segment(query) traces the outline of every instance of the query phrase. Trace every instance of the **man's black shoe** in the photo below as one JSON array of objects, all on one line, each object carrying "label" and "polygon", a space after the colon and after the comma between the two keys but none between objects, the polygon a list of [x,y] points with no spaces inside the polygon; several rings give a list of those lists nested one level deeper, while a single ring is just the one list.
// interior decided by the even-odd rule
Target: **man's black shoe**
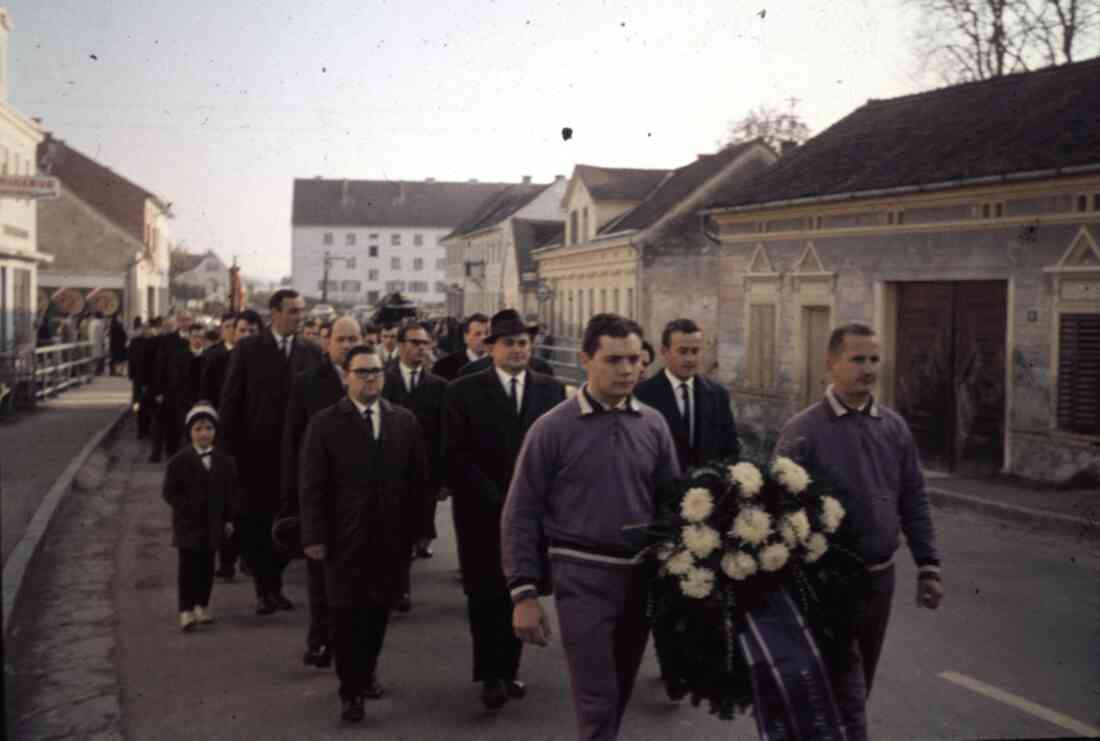
[{"label": "man's black shoe", "polygon": [[356,697],[354,698],[342,698],[342,706],[341,719],[346,722],[353,723],[361,722],[365,716],[363,697]]},{"label": "man's black shoe", "polygon": [[433,550],[429,544],[425,544],[417,547],[416,550],[416,557],[424,559],[428,559],[432,558],[434,554]]},{"label": "man's black shoe", "polygon": [[399,612],[406,613],[410,612],[412,608],[411,597],[409,593],[403,594],[398,603],[396,608]]},{"label": "man's black shoe", "polygon": [[277,608],[286,611],[294,610],[294,604],[281,593],[276,593],[271,598]]},{"label": "man's black shoe", "polygon": [[378,681],[375,677],[371,677],[367,682],[364,688],[363,695],[366,699],[373,700],[380,699],[384,697],[386,693],[385,689]]},{"label": "man's black shoe", "polygon": [[483,703],[488,710],[497,710],[504,706],[508,700],[508,694],[506,684],[503,680],[495,679],[485,681],[483,686],[482,697]]},{"label": "man's black shoe", "polygon": [[506,691],[509,698],[514,699],[521,699],[525,697],[527,693],[526,685],[522,681],[516,680],[512,680],[506,684]]},{"label": "man's black shoe", "polygon": [[154,453],[149,457],[148,462],[153,463],[160,463],[162,459],[161,454]]},{"label": "man's black shoe", "polygon": [[303,656],[303,663],[308,666],[313,666],[319,668],[326,668],[330,666],[332,661],[332,653],[328,646],[321,646],[314,648],[308,648]]},{"label": "man's black shoe", "polygon": [[256,615],[269,615],[274,613],[278,608],[275,602],[268,596],[258,598],[256,609]]},{"label": "man's black shoe", "polygon": [[674,702],[678,702],[684,699],[687,694],[687,681],[681,677],[666,679],[666,693],[670,700]]}]

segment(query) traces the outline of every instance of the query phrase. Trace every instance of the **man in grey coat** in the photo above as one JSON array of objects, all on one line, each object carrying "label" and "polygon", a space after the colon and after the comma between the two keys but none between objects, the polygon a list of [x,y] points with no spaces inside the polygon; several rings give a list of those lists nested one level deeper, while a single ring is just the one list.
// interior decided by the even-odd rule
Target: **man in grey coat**
[{"label": "man in grey coat", "polygon": [[904,418],[876,402],[871,393],[877,380],[881,356],[874,331],[864,324],[852,323],[839,326],[832,333],[825,362],[833,381],[823,399],[791,419],[785,426],[776,445],[776,454],[786,456],[805,466],[827,471],[845,490],[846,525],[858,534],[857,550],[866,563],[866,587],[862,605],[852,605],[859,616],[848,668],[830,667],[830,679],[850,741],[867,739],[866,703],[885,636],[895,584],[894,559],[902,531],[918,569],[916,596],[918,606],[937,610],[943,597],[940,575],[940,560],[916,445]]}]

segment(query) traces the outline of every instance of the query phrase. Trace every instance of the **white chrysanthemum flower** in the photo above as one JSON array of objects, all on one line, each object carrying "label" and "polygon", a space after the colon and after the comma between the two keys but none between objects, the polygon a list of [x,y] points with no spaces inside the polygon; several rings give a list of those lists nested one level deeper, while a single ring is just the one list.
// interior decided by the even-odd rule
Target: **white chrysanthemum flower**
[{"label": "white chrysanthemum flower", "polygon": [[725,574],[731,579],[740,581],[747,578],[756,572],[758,568],[757,561],[750,555],[740,551],[735,552],[727,552],[723,557],[721,561],[721,567]]},{"label": "white chrysanthemum flower", "polygon": [[685,596],[697,599],[704,599],[712,593],[715,577],[714,572],[709,569],[703,568],[691,568],[680,582],[680,586],[681,590]]},{"label": "white chrysanthemum flower", "polygon": [[681,514],[685,520],[695,523],[703,522],[713,511],[714,505],[713,498],[710,491],[703,487],[694,487],[687,491],[681,503]]},{"label": "white chrysanthemum flower", "polygon": [[789,458],[781,456],[774,461],[771,470],[780,483],[792,493],[797,494],[805,490],[813,480],[804,468]]},{"label": "white chrysanthemum flower", "polygon": [[784,523],[779,527],[778,531],[784,543],[788,548],[792,548],[796,547],[798,543],[798,539],[794,529],[790,524],[784,521]]},{"label": "white chrysanthemum flower", "polygon": [[832,497],[827,496],[822,498],[823,510],[821,518],[823,527],[826,533],[832,534],[838,529],[845,516],[845,509],[838,500]]},{"label": "white chrysanthemum flower", "polygon": [[743,541],[752,545],[759,545],[766,540],[771,531],[771,516],[762,509],[755,507],[745,507],[735,518],[732,533]]},{"label": "white chrysanthemum flower", "polygon": [[695,560],[690,551],[685,550],[681,550],[669,557],[665,564],[665,568],[669,574],[677,576],[682,576],[690,571],[695,566]]},{"label": "white chrysanthemum flower", "polygon": [[780,570],[787,563],[790,553],[789,549],[784,544],[773,544],[763,549],[760,554],[760,560],[761,568],[765,571],[772,572]]},{"label": "white chrysanthemum flower", "polygon": [[571,384],[564,384],[565,399],[571,399],[575,396],[578,391],[578,386]]},{"label": "white chrysanthemum flower", "polygon": [[811,525],[805,510],[799,510],[784,517],[784,523],[792,529],[795,537],[798,542],[803,542],[811,535]]},{"label": "white chrysanthemum flower", "polygon": [[750,499],[761,491],[764,482],[762,474],[756,466],[748,462],[741,462],[729,468],[729,475],[739,488],[741,496]]},{"label": "white chrysanthemum flower", "polygon": [[828,549],[828,542],[822,533],[814,533],[809,538],[806,545],[807,550],[806,559],[807,563],[814,563],[822,557]]},{"label": "white chrysanthemum flower", "polygon": [[681,536],[684,544],[695,557],[701,559],[708,557],[712,552],[721,546],[721,538],[719,533],[711,527],[698,525],[690,525],[682,528]]}]

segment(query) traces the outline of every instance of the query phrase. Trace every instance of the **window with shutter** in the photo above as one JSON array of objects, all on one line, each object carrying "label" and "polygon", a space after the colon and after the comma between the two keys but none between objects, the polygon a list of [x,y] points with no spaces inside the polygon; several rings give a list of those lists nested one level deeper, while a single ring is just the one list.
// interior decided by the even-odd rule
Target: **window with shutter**
[{"label": "window with shutter", "polygon": [[1060,319],[1059,338],[1057,410],[1058,428],[1070,432],[1093,435],[1100,434],[1100,313],[1063,313]]},{"label": "window with shutter", "polygon": [[748,334],[748,347],[746,372],[748,384],[759,389],[767,389],[774,385],[775,375],[775,304],[756,304],[750,306],[750,312]]}]

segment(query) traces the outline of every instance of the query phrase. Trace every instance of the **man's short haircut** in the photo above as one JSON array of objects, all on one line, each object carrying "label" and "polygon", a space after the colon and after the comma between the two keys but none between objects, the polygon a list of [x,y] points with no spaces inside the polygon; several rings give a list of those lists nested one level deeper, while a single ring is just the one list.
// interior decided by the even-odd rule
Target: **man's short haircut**
[{"label": "man's short haircut", "polygon": [[836,327],[831,333],[828,345],[828,353],[831,355],[837,355],[843,350],[845,337],[849,336],[866,337],[874,337],[876,333],[873,328],[863,323],[857,322],[850,322]]},{"label": "man's short haircut", "polygon": [[227,312],[222,315],[220,320],[221,324],[231,320],[235,324],[237,317],[237,313],[233,312]]},{"label": "man's short haircut", "polygon": [[650,362],[652,362],[657,358],[656,353],[654,347],[647,341],[643,340],[642,347],[643,351],[649,352]]},{"label": "man's short haircut", "polygon": [[632,320],[613,313],[601,313],[593,316],[589,321],[585,329],[582,344],[582,351],[590,357],[594,356],[599,349],[601,337],[625,338],[633,334],[642,339],[644,335],[640,325]]},{"label": "man's short haircut", "polygon": [[303,327],[315,327],[320,328],[320,322],[319,318],[315,317],[311,317],[306,319],[303,323]]},{"label": "man's short haircut", "polygon": [[398,328],[397,340],[399,343],[404,342],[409,331],[421,329],[427,332],[430,338],[432,336],[430,331],[425,324],[414,319],[406,319]]},{"label": "man's short haircut", "polygon": [[222,338],[218,330],[210,329],[206,331],[204,336],[207,341],[212,343],[217,342]]},{"label": "man's short haircut", "polygon": [[662,348],[670,348],[672,334],[677,332],[685,334],[691,334],[701,332],[701,329],[694,320],[686,318],[679,318],[668,322],[662,332],[661,339]]},{"label": "man's short haircut", "polygon": [[350,369],[352,360],[357,356],[362,355],[376,355],[381,361],[381,356],[377,348],[371,343],[357,345],[350,349],[345,357],[342,367],[346,371]]},{"label": "man's short haircut", "polygon": [[462,334],[465,335],[469,332],[470,326],[474,323],[490,323],[490,318],[486,315],[482,313],[474,313],[468,317],[462,325]]},{"label": "man's short haircut", "polygon": [[320,323],[320,331],[323,333],[327,331],[330,333],[332,329],[335,322],[334,320],[327,320]]},{"label": "man's short haircut", "polygon": [[279,289],[271,297],[269,303],[269,309],[273,311],[281,311],[284,299],[296,299],[301,295],[293,289]]},{"label": "man's short haircut", "polygon": [[250,309],[246,309],[237,314],[237,323],[244,321],[247,323],[256,325],[262,329],[263,325],[262,317],[255,311]]},{"label": "man's short haircut", "polygon": [[363,328],[362,333],[364,336],[374,334],[379,334],[381,330],[377,324],[371,323],[367,323]]},{"label": "man's short haircut", "polygon": [[189,329],[189,334],[194,334],[196,331],[205,333],[206,329],[202,324],[196,322],[191,325]]},{"label": "man's short haircut", "polygon": [[157,328],[161,327],[163,323],[163,318],[159,316],[155,316],[150,319],[148,323],[150,327]]}]

